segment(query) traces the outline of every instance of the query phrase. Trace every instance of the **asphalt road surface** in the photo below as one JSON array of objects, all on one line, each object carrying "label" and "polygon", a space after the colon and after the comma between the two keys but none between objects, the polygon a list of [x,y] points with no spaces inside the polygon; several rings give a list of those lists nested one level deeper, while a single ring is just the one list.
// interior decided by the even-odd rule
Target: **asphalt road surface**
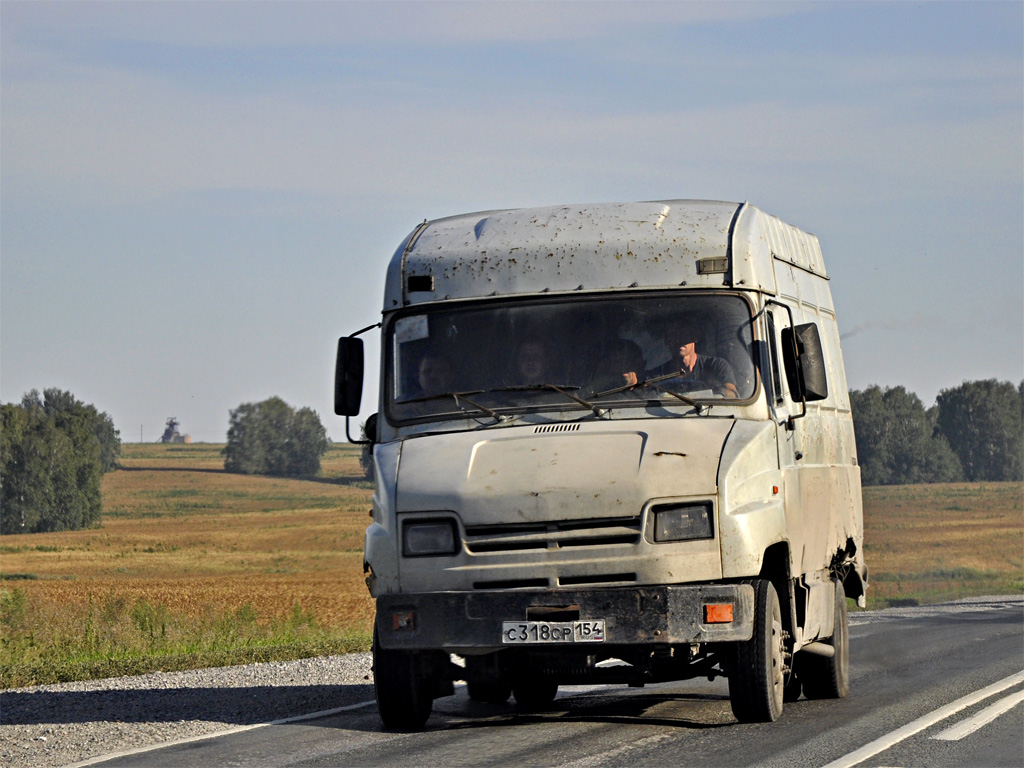
[{"label": "asphalt road surface", "polygon": [[106,766],[357,766],[429,768],[433,766],[611,768],[622,766],[767,766],[844,768],[848,766],[1024,766],[1024,607],[1019,599],[851,614],[851,692],[845,700],[789,702],[778,723],[740,726],[731,715],[726,680],[681,682],[636,689],[614,686],[564,688],[549,709],[531,714],[519,713],[513,704],[487,705],[470,701],[461,685],[453,697],[438,700],[423,733],[392,733],[382,730],[373,701],[328,716],[279,724],[121,756],[98,764]]}]

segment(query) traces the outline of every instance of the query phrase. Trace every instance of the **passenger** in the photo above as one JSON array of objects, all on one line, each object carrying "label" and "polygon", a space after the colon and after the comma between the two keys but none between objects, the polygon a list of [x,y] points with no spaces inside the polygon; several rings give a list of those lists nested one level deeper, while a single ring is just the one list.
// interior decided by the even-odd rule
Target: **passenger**
[{"label": "passenger", "polygon": [[700,339],[700,332],[696,323],[691,319],[684,319],[673,326],[665,334],[666,344],[673,350],[674,358],[656,370],[645,372],[645,378],[649,379],[670,374],[678,370],[677,377],[686,380],[702,382],[715,392],[726,398],[738,398],[735,373],[731,364],[722,358],[701,354],[696,351],[696,346]]},{"label": "passenger", "polygon": [[417,383],[419,391],[414,397],[421,397],[445,393],[449,391],[454,378],[454,368],[451,358],[440,352],[428,351],[421,360],[418,369]]},{"label": "passenger", "polygon": [[548,374],[548,353],[544,341],[538,338],[530,338],[523,341],[519,346],[516,353],[514,375],[517,379],[514,384],[538,384],[545,383],[545,379]]}]

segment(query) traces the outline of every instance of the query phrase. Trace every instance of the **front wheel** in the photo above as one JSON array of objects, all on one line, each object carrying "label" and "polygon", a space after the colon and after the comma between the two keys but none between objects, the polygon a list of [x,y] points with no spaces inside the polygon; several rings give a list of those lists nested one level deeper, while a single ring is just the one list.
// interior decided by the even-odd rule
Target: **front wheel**
[{"label": "front wheel", "polygon": [[433,697],[431,681],[420,674],[416,658],[411,652],[384,649],[380,646],[375,627],[373,638],[373,664],[375,696],[380,716],[386,728],[405,731],[421,729],[431,713]]},{"label": "front wheel", "polygon": [[780,603],[774,586],[768,580],[757,580],[752,583],[755,591],[754,610],[754,630],[751,639],[737,644],[729,675],[730,701],[735,718],[744,723],[775,721],[783,712],[786,668],[785,640]]},{"label": "front wheel", "polygon": [[807,658],[800,658],[799,672],[805,694],[808,699],[843,698],[849,692],[849,641],[848,612],[845,591],[841,581],[835,579],[834,629],[832,638],[824,642],[833,647],[834,653],[831,658],[801,654]]}]

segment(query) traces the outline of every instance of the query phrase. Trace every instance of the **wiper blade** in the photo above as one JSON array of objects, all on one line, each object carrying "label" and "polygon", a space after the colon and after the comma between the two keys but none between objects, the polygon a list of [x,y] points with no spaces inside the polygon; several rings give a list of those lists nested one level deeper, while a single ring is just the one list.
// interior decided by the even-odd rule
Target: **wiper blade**
[{"label": "wiper blade", "polygon": [[[545,384],[541,387],[555,391],[590,409],[596,416],[601,416],[607,412],[598,406],[570,392],[565,388],[557,386],[553,384]],[[571,387],[574,389],[579,389],[579,387]]]},{"label": "wiper blade", "polygon": [[699,414],[702,408],[703,407],[693,399],[689,397],[672,391],[663,387],[648,383],[652,388],[665,393],[680,400],[685,403],[695,408]]},{"label": "wiper blade", "polygon": [[657,383],[678,377],[679,373],[673,372],[637,382],[635,385],[627,385],[594,394],[594,399],[615,394],[641,387],[650,387],[673,397],[697,409],[698,415],[703,407],[696,402],[693,398],[674,392],[664,387],[658,386]]},{"label": "wiper blade", "polygon": [[495,388],[487,391],[496,392],[529,391],[548,391],[554,388],[561,390],[577,390],[581,388],[577,385],[540,383],[538,384],[533,384],[513,385]]},{"label": "wiper blade", "polygon": [[590,410],[597,416],[603,416],[606,412],[606,410],[572,393],[568,390],[578,390],[581,388],[576,385],[558,385],[547,383],[522,385],[499,388],[491,391],[555,391],[582,405]]},{"label": "wiper blade", "polygon": [[594,394],[594,398],[598,398],[620,393],[628,390],[655,384],[662,381],[677,377],[681,374],[674,372],[667,374],[661,375],[644,380],[639,381],[635,384],[628,384],[608,390]]},{"label": "wiper blade", "polygon": [[460,401],[464,401],[474,408],[490,416],[500,423],[508,418],[493,409],[471,400],[467,395],[474,395],[481,394],[486,390],[475,390],[464,392],[448,392],[407,400],[402,404],[424,402],[437,399],[450,398],[454,399],[456,406],[465,413],[470,413],[470,411],[462,406]]}]

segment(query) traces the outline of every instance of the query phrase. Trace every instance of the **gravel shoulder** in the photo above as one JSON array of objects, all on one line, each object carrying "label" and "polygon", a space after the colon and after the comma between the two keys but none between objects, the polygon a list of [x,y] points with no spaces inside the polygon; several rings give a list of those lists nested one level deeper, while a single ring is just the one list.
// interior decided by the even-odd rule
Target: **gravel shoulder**
[{"label": "gravel shoulder", "polygon": [[117,752],[171,742],[373,700],[371,655],[364,653],[292,661],[135,676],[0,691],[0,764],[12,768],[48,768],[68,765]]},{"label": "gravel shoulder", "polygon": [[[374,700],[370,654],[362,653],[300,660],[116,678],[0,691],[0,764],[8,768],[48,768],[71,765],[102,756],[333,709]],[[945,604],[850,613],[851,625],[974,611],[993,607],[1024,604],[1022,596],[972,598]]]}]

